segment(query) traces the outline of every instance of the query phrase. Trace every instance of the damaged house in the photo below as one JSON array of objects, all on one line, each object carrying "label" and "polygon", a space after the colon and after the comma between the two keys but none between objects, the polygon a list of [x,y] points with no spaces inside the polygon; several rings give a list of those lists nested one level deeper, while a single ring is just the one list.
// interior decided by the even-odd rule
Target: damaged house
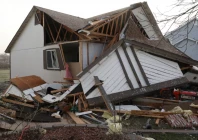
[{"label": "damaged house", "polygon": [[142,95],[142,94],[162,89],[163,88],[177,86],[189,82],[184,76],[183,68],[198,64],[198,62],[192,59],[171,45],[163,36],[146,2],[131,5],[131,6],[104,14],[86,19],[81,18],[34,6],[28,15],[16,34],[7,48],[5,52],[10,53],[11,61],[11,78],[19,76],[37,75],[47,82],[60,81],[79,78],[84,93],[90,105],[103,104],[104,100],[108,102],[116,102],[126,100],[134,96]]}]

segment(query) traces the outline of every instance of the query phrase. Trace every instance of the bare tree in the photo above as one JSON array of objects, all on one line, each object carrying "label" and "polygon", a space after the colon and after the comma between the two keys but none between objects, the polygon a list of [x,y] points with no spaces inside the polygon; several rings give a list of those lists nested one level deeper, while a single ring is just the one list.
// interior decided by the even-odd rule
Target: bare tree
[{"label": "bare tree", "polygon": [[[179,49],[185,53],[187,51],[188,47],[195,45],[197,43],[197,39],[190,39],[194,41],[194,43],[190,42],[189,41],[189,34],[193,29],[195,24],[197,24],[197,19],[196,19],[198,12],[198,0],[177,0],[175,4],[171,5],[170,6],[166,12],[161,13],[159,9],[158,11],[160,12],[156,14],[155,15],[158,20],[157,19],[158,24],[165,35],[174,46]],[[171,32],[171,30],[176,29],[177,27],[177,31]],[[184,42],[180,42],[181,40],[185,40]]]},{"label": "bare tree", "polygon": [[10,64],[9,63],[9,55],[5,54],[0,54],[0,69],[8,69]]}]

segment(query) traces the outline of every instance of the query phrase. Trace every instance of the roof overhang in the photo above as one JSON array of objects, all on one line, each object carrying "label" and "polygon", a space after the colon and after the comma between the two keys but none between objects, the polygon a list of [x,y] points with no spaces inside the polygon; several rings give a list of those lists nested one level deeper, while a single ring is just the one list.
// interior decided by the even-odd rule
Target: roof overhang
[{"label": "roof overhang", "polygon": [[142,43],[132,40],[126,40],[125,38],[124,42],[126,43],[130,43],[129,44],[136,48],[144,51],[147,52],[166,58],[176,61],[187,64],[192,65],[198,65],[198,61],[194,60],[190,58],[185,57],[180,55],[178,55],[174,53],[168,52],[170,51],[162,50],[160,49],[150,45]]}]

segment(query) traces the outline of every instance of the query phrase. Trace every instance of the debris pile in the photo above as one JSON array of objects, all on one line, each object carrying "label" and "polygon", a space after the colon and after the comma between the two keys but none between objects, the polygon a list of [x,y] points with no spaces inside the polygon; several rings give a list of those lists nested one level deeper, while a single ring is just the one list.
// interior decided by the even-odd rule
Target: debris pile
[{"label": "debris pile", "polygon": [[[101,96],[105,104],[96,106],[90,106],[86,96],[83,91],[81,84],[79,80],[71,80],[69,86],[68,84],[52,83],[46,83],[44,80],[37,76],[31,75],[33,76],[18,77],[11,79],[8,87],[1,96],[0,106],[0,120],[5,123],[0,127],[9,130],[17,130],[21,131],[25,128],[37,127],[39,126],[43,128],[58,127],[75,124],[77,125],[87,126],[95,124],[103,126],[106,130],[106,134],[114,134],[123,135],[123,127],[126,125],[122,122],[128,119],[132,116],[148,118],[145,125],[141,128],[146,129],[153,129],[153,124],[149,123],[154,119],[156,120],[155,124],[159,126],[162,123],[168,122],[172,128],[186,128],[190,129],[198,126],[198,118],[196,112],[197,101],[182,101],[178,100],[149,97],[134,98],[131,103],[123,101],[121,104],[112,104],[104,89],[100,80],[95,76],[95,87],[101,91]],[[193,108],[196,110],[183,110],[179,105],[185,104],[188,103],[189,108]],[[166,106],[173,106],[171,110],[165,110]],[[141,105],[140,100],[145,103]]]}]

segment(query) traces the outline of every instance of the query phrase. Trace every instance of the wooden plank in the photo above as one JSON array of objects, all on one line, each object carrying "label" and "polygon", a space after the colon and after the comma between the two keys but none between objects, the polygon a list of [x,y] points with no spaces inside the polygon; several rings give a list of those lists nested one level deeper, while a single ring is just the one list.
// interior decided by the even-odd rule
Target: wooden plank
[{"label": "wooden plank", "polygon": [[81,92],[78,92],[78,93],[69,94],[65,97],[72,97],[77,96],[85,93]]},{"label": "wooden plank", "polygon": [[80,119],[85,122],[87,124],[92,124],[90,122],[83,118]]},{"label": "wooden plank", "polygon": [[[133,66],[133,65],[129,56],[126,49],[127,46],[125,44],[122,46],[127,59],[130,66],[132,70],[137,82],[140,88],[141,87],[142,87],[141,83],[137,74],[134,67]],[[125,46],[124,47],[124,45],[125,45]]]},{"label": "wooden plank", "polygon": [[0,113],[1,113],[10,117],[11,117],[15,118],[16,116],[16,111],[14,110],[9,109],[2,107],[0,107]]},{"label": "wooden plank", "polygon": [[106,22],[103,24],[91,30],[92,31],[94,31],[105,25],[110,22],[113,21],[119,17],[119,16],[128,11],[128,9],[124,11],[120,13],[119,13],[112,18],[113,19],[108,20],[108,22]]},{"label": "wooden plank", "polygon": [[111,26],[110,36],[111,35],[112,35],[114,25],[114,21],[113,19]]},{"label": "wooden plank", "polygon": [[33,97],[36,101],[42,104],[43,102],[44,104],[44,102],[41,97],[40,97],[38,93],[35,92],[35,95],[37,95]]},{"label": "wooden plank", "polygon": [[118,33],[117,30],[118,26],[118,22],[119,16],[116,20],[116,26],[114,32],[114,34]]},{"label": "wooden plank", "polygon": [[71,112],[67,112],[68,115],[74,120],[76,124],[87,124],[85,122],[78,117],[77,118],[75,114]]},{"label": "wooden plank", "polygon": [[130,80],[126,70],[123,63],[121,58],[117,49],[115,50],[117,51],[115,51],[118,58],[123,71],[126,79],[127,79],[127,82],[130,88],[133,89],[134,89],[133,84],[132,86],[131,80]]},{"label": "wooden plank", "polygon": [[[58,34],[58,30],[55,24],[53,19],[52,19],[52,22],[56,31],[57,34]],[[57,36],[60,40],[62,40],[60,36]],[[55,42],[56,42],[56,39]],[[61,27],[63,27],[61,26]],[[62,24],[61,24],[62,25]]]},{"label": "wooden plank", "polygon": [[60,38],[61,41],[61,38],[59,36],[59,35],[62,27],[62,25],[61,23],[59,30],[57,34],[56,41],[57,42],[58,36]]},{"label": "wooden plank", "polygon": [[96,84],[98,88],[105,103],[107,108],[111,114],[111,115],[115,115],[115,114],[112,103],[110,101],[108,97],[106,92],[103,87],[102,84],[99,83],[101,83],[98,77],[96,76],[94,76],[95,84],[95,86]]},{"label": "wooden plank", "polygon": [[[32,108],[35,108],[35,106],[30,104],[24,103],[17,101],[12,100],[4,98],[2,98],[2,101],[9,103],[20,105]],[[51,110],[46,108],[40,108],[40,110],[51,112]]]},{"label": "wooden plank", "polygon": [[122,30],[123,18],[123,13],[121,16],[120,28],[120,32]]},{"label": "wooden plank", "polygon": [[63,36],[63,41],[65,41],[67,33],[67,30],[65,28],[64,38]]},{"label": "wooden plank", "polygon": [[142,74],[147,85],[151,85],[150,84],[147,77],[146,76],[145,72],[144,71],[138,58],[133,47],[131,45],[130,47],[137,63]]},{"label": "wooden plank", "polygon": [[44,19],[46,19],[46,23],[49,30],[52,38],[53,40],[54,43],[55,41],[55,40],[52,32],[50,27],[46,18]]},{"label": "wooden plank", "polygon": [[65,91],[69,89],[70,88],[65,88],[61,89],[53,90],[50,92],[53,94],[59,92]]},{"label": "wooden plank", "polygon": [[59,44],[59,47],[60,51],[63,64],[64,68],[67,67],[65,65],[66,63],[64,54],[62,46],[62,44]]},{"label": "wooden plank", "polygon": [[105,34],[111,33],[107,31],[109,31],[110,21],[107,25],[106,32]]},{"label": "wooden plank", "polygon": [[112,37],[113,38],[115,36],[106,34],[95,32],[91,32],[90,30],[90,35],[89,36],[103,37]]}]

